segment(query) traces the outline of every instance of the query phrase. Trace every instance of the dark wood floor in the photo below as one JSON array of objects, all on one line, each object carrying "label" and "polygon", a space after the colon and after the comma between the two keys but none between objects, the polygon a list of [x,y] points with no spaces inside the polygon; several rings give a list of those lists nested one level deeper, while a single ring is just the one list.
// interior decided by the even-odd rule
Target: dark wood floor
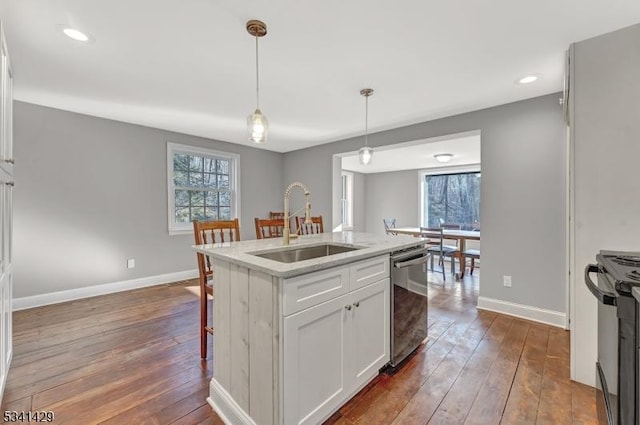
[{"label": "dark wood floor", "polygon": [[[198,297],[187,288],[197,282],[191,281],[125,292],[14,313],[14,356],[1,409],[19,411],[50,410],[55,412],[55,424],[222,424],[205,401],[212,372],[211,353],[206,361],[200,361],[198,341]],[[475,309],[479,284],[476,278],[466,277],[463,283],[449,281],[444,288],[435,282],[430,289],[430,338],[396,374],[382,374],[327,422],[343,425],[360,424],[586,424],[595,423],[594,389],[569,381],[569,334],[563,330]]]},{"label": "dark wood floor", "polygon": [[201,361],[199,353],[199,304],[197,295],[187,289],[189,285],[197,285],[197,280],[136,290],[22,311],[14,313],[14,355],[1,410],[25,411],[46,410],[55,412],[55,423],[66,424],[222,424],[205,401],[212,372],[211,355],[207,361]]}]

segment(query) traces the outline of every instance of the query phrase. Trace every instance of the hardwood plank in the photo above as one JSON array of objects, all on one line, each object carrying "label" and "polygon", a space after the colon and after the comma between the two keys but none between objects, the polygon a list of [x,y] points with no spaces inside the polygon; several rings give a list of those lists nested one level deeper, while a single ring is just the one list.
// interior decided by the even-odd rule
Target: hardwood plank
[{"label": "hardwood plank", "polygon": [[572,386],[569,377],[569,333],[565,331],[556,329],[550,329],[548,347],[545,362],[541,393],[536,424],[572,424]]},{"label": "hardwood plank", "polygon": [[475,425],[498,424],[501,419],[520,359],[530,325],[523,321],[515,321],[503,343],[499,354],[493,363],[483,384],[469,412],[464,423],[468,425]]},{"label": "hardwood plank", "polygon": [[206,404],[206,398],[209,394],[208,385],[210,379],[199,377],[181,385],[170,391],[166,391],[158,396],[146,401],[140,403],[126,410],[122,411],[101,423],[105,425],[114,425],[142,423],[147,420],[152,420],[159,423],[162,421],[165,423],[176,420],[202,405]]},{"label": "hardwood plank", "polygon": [[501,422],[506,425],[515,423],[525,425],[535,424],[540,397],[549,333],[549,327],[541,325],[532,325],[529,330],[525,346],[505,409]]},{"label": "hardwood plank", "polygon": [[597,412],[593,401],[596,395],[595,392],[595,388],[587,386],[583,384],[575,382],[571,382],[572,390],[572,423],[576,425],[595,425],[598,423],[597,418]]}]

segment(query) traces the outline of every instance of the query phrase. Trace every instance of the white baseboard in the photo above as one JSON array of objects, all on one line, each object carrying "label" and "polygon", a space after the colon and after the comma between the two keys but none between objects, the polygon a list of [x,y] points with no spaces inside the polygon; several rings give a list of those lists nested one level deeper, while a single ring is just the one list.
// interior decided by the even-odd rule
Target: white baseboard
[{"label": "white baseboard", "polygon": [[159,275],[140,278],[124,281],[110,283],[87,287],[61,291],[13,299],[12,302],[13,311],[15,311],[42,306],[107,294],[146,287],[199,277],[196,269]]},{"label": "white baseboard", "polygon": [[210,384],[210,397],[207,398],[207,401],[226,425],[257,425],[252,419],[235,401],[221,385],[213,378]]},{"label": "white baseboard", "polygon": [[480,296],[477,302],[477,309],[486,310],[500,313],[525,319],[546,324],[552,326],[567,329],[567,318],[565,313],[543,309],[526,305],[509,302]]}]

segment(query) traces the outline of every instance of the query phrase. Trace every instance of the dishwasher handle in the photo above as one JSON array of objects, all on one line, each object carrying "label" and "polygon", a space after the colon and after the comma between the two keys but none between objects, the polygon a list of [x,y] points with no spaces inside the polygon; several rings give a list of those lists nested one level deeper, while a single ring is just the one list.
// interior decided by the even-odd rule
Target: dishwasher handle
[{"label": "dishwasher handle", "polygon": [[425,255],[420,257],[400,262],[396,262],[394,263],[394,267],[399,269],[415,265],[422,264],[427,262],[429,258],[429,256]]},{"label": "dishwasher handle", "polygon": [[598,300],[601,304],[616,306],[617,304],[617,297],[615,293],[611,292],[605,291],[598,287],[592,280],[590,276],[591,273],[601,273],[600,266],[593,264],[589,264],[585,267],[584,276],[585,282],[588,288],[592,293]]}]

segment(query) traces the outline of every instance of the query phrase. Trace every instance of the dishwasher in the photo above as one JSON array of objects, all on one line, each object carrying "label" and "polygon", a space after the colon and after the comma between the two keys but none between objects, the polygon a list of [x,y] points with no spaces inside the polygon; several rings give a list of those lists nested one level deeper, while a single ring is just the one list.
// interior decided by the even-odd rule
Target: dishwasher
[{"label": "dishwasher", "polygon": [[425,245],[391,253],[390,261],[391,277],[391,359],[390,364],[394,369],[427,338],[427,320],[428,308],[427,285],[427,273],[428,249]]}]

